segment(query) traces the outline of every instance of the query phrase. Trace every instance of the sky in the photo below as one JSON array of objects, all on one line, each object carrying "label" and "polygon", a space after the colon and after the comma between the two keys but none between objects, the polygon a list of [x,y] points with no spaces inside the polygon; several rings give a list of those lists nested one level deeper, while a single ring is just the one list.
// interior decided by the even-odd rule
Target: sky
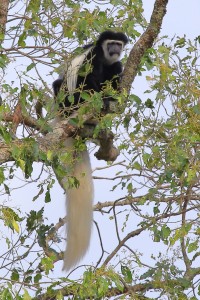
[{"label": "sky", "polygon": [[[191,1],[183,0],[169,0],[167,8],[167,12],[164,18],[163,24],[162,26],[161,35],[169,35],[171,38],[175,35],[180,36],[186,35],[191,38],[197,37],[200,33],[200,17],[199,19],[200,4],[199,0],[189,0]],[[150,17],[154,2],[154,0],[143,0],[145,17],[150,18]]]}]

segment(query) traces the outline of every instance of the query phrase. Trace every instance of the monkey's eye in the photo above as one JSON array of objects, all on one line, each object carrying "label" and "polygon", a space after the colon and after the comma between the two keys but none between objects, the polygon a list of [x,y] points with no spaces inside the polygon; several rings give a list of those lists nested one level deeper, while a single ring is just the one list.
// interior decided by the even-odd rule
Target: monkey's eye
[{"label": "monkey's eye", "polygon": [[120,42],[116,42],[115,44],[121,47],[122,47],[122,43]]}]

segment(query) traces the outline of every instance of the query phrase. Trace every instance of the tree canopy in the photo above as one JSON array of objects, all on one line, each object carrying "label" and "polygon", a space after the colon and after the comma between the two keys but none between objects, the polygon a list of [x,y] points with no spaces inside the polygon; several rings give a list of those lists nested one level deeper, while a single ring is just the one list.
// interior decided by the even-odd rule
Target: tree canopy
[{"label": "tree canopy", "polygon": [[[200,231],[199,227],[200,201],[200,133],[199,36],[192,40],[185,36],[163,37],[160,32],[167,10],[168,0],[155,0],[150,20],[145,19],[142,0],[79,1],[61,0],[2,0],[0,8],[0,96],[0,215],[1,219],[0,282],[0,300],[105,299],[200,299]],[[129,44],[123,59],[124,69],[119,92],[109,91],[118,103],[109,114],[101,114],[102,94],[96,92],[93,98],[84,93],[87,104],[74,118],[60,120],[54,127],[51,121],[58,113],[51,86],[59,71],[60,66],[84,45],[96,39],[101,32],[108,29],[123,31],[129,38]],[[66,173],[61,164],[70,160],[62,142],[71,135],[76,136],[77,152],[83,149],[82,137],[86,138],[90,149],[96,193],[94,208],[94,222],[91,249],[79,266],[68,274],[61,272],[65,239],[64,226],[65,222],[63,193],[59,186],[59,181]],[[95,129],[83,124],[94,115],[98,123]],[[135,81],[142,85],[142,96],[137,92]]]}]

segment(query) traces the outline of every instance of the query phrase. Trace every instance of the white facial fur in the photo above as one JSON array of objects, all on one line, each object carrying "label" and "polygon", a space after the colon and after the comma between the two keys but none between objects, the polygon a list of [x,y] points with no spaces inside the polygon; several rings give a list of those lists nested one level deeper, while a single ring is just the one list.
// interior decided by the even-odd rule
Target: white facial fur
[{"label": "white facial fur", "polygon": [[120,54],[122,53],[124,47],[124,43],[122,41],[116,40],[105,40],[102,44],[102,48],[104,53],[105,59],[106,59],[108,64],[112,64],[116,62],[120,59],[120,55],[118,55],[117,53],[113,55],[110,55],[108,52],[108,44],[111,43],[115,42],[120,44],[122,45],[122,49]]}]

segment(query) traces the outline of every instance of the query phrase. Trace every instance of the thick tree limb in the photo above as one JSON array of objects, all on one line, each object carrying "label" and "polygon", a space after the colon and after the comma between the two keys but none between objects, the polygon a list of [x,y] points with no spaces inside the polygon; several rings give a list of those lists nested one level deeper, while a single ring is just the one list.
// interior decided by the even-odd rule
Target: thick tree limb
[{"label": "thick tree limb", "polygon": [[150,22],[146,30],[135,44],[130,53],[126,64],[124,70],[122,78],[121,86],[121,90],[125,90],[129,95],[131,88],[131,86],[137,74],[138,68],[139,65],[144,54],[147,49],[151,48],[160,31],[163,19],[166,13],[166,8],[168,1],[169,0],[156,0],[154,6],[154,7],[150,21]]},{"label": "thick tree limb", "polygon": [[[70,124],[69,120],[65,119],[63,120],[59,120],[54,124],[52,132],[47,133],[45,136],[41,137],[39,136],[34,139],[38,142],[38,147],[41,152],[47,153],[48,150],[54,151],[54,149],[56,154],[59,148],[64,140],[69,137],[78,135],[83,138],[88,137],[92,139],[94,132],[94,127],[90,125],[86,125],[82,128],[78,130],[76,126]],[[119,153],[117,149],[113,145],[113,139],[114,137],[111,132],[109,135],[108,133],[103,131],[99,133],[99,139],[97,135],[97,140],[103,141],[99,143],[101,144],[96,156],[100,159],[108,160],[112,161],[115,160]],[[22,140],[13,139],[12,144],[7,144],[0,140],[0,164],[10,161],[14,160],[12,156],[12,149],[13,145],[19,147],[23,147],[27,142],[27,140],[24,141]],[[35,123],[33,121],[32,125]]]},{"label": "thick tree limb", "polygon": [[[76,132],[78,130],[68,124],[66,124],[66,120],[60,122],[59,121],[53,131],[49,133],[42,137],[39,136],[35,138],[36,142],[38,142],[38,147],[41,152],[47,153],[48,150],[52,150],[51,151],[55,150],[55,154],[57,152],[60,144],[61,144],[62,140],[64,140],[68,137],[74,134],[75,130]],[[7,144],[2,141],[0,143],[0,164],[1,164],[8,161],[13,161],[14,159],[12,155],[12,148],[13,146],[22,147],[26,145],[27,144],[27,140],[23,140],[13,139],[12,143]]]},{"label": "thick tree limb", "polygon": [[9,1],[7,0],[1,0],[0,7],[0,46],[2,42],[4,37],[6,24],[7,20],[7,16]]}]

